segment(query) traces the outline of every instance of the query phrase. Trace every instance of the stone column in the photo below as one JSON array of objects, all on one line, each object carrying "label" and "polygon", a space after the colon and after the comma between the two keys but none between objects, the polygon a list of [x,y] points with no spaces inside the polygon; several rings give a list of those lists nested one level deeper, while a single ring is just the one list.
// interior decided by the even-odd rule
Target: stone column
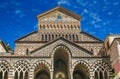
[{"label": "stone column", "polygon": [[70,72],[70,79],[73,79],[73,69],[71,69]]},{"label": "stone column", "polygon": [[90,71],[90,79],[94,79],[94,72],[92,71]]},{"label": "stone column", "polygon": [[51,78],[49,79],[53,79],[53,70],[50,70],[50,76]]},{"label": "stone column", "polygon": [[29,74],[29,79],[34,79],[34,69],[30,69]]},{"label": "stone column", "polygon": [[14,76],[15,73],[13,69],[11,69],[13,68],[9,69],[8,75],[8,79],[14,79],[15,74]]}]

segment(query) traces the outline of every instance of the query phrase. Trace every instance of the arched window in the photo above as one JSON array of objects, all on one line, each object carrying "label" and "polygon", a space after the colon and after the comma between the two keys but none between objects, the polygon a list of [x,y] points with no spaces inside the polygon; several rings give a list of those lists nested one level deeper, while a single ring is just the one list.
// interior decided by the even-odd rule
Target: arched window
[{"label": "arched window", "polygon": [[59,25],[57,25],[57,28],[59,28]]},{"label": "arched window", "polygon": [[71,24],[71,29],[73,29],[73,26]]},{"label": "arched window", "polygon": [[63,28],[62,24],[61,26],[60,24],[61,28]]},{"label": "arched window", "polygon": [[95,72],[95,78],[93,79],[98,79],[98,74],[96,70]]},{"label": "arched window", "polygon": [[78,41],[78,35],[76,35],[76,41]]},{"label": "arched window", "polygon": [[73,41],[75,41],[75,37],[73,33],[72,37]]},{"label": "arched window", "polygon": [[66,33],[66,39],[68,39],[68,35]]},{"label": "arched window", "polygon": [[94,53],[94,51],[91,47],[91,52]]},{"label": "arched window", "polygon": [[21,61],[16,62],[14,72],[15,70],[14,75],[15,73],[14,78],[15,79],[28,79],[29,65],[29,63],[23,60],[19,60]]},{"label": "arched window", "polygon": [[8,79],[8,74],[9,68],[10,66],[8,62],[4,61],[0,61],[0,79]]},{"label": "arched window", "polygon": [[45,25],[43,25],[43,29],[45,29]]},{"label": "arched window", "polygon": [[57,38],[58,35],[56,34],[55,36],[57,40],[58,36]]},{"label": "arched window", "polygon": [[[93,64],[96,66],[92,66],[95,68],[94,75],[95,78],[93,79],[109,79],[109,71],[106,70],[111,69],[109,66],[109,65],[102,61],[98,61]],[[112,70],[111,71],[112,73]]]},{"label": "arched window", "polygon": [[30,54],[29,53],[28,47],[26,50],[26,55]]},{"label": "arched window", "polygon": [[49,41],[51,41],[51,35],[49,33]]},{"label": "arched window", "polygon": [[69,40],[71,40],[71,34],[69,34]]},{"label": "arched window", "polygon": [[54,40],[54,35],[52,33],[52,40]]},{"label": "arched window", "polygon": [[45,38],[44,41],[47,41],[47,34],[45,34]]},{"label": "arched window", "polygon": [[103,74],[100,70],[100,79],[103,79]]},{"label": "arched window", "polygon": [[106,70],[104,73],[105,79],[108,79],[108,76]]}]

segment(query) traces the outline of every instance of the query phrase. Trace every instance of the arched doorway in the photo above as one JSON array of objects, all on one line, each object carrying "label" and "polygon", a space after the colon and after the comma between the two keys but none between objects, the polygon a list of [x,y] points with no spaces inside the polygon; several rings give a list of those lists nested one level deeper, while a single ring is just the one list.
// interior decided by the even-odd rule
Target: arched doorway
[{"label": "arched doorway", "polygon": [[54,79],[68,79],[69,77],[69,57],[68,53],[64,48],[60,47],[55,51],[54,56]]},{"label": "arched doorway", "polygon": [[84,64],[83,64],[80,63],[76,65],[74,69],[73,75],[73,79],[89,79],[89,74],[87,68]]},{"label": "arched doorway", "polygon": [[34,79],[50,79],[50,73],[49,68],[43,63],[41,63],[37,65],[34,72],[35,72],[35,74]]}]

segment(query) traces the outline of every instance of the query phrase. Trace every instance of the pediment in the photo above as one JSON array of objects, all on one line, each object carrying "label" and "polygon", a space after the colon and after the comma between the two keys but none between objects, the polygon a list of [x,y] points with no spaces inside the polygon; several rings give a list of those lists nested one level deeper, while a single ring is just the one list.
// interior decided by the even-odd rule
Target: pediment
[{"label": "pediment", "polygon": [[54,50],[54,48],[55,48],[60,45],[66,46],[70,51],[73,58],[74,57],[89,57],[93,54],[91,52],[86,49],[83,48],[79,46],[74,43],[63,38],[58,38],[60,39],[57,39],[43,46],[38,48],[35,50],[29,53],[31,53],[31,56],[36,56],[47,57],[51,57],[51,55]]},{"label": "pediment", "polygon": [[21,37],[16,40],[15,41],[15,42],[19,42],[30,41],[38,41],[38,37],[37,39],[38,35],[37,36],[38,32],[37,31],[33,31],[33,32],[27,34]]},{"label": "pediment", "polygon": [[48,11],[38,15],[37,17],[40,22],[50,22],[54,21],[52,22],[59,21],[68,21],[66,22],[71,21],[79,21],[81,18],[81,16],[73,12],[71,12],[71,11],[59,6],[57,7],[56,7]]},{"label": "pediment", "polygon": [[81,39],[82,37],[81,41],[88,41],[91,42],[89,41],[94,42],[104,42],[102,40],[88,33],[84,31],[83,31],[79,34],[81,34]]}]

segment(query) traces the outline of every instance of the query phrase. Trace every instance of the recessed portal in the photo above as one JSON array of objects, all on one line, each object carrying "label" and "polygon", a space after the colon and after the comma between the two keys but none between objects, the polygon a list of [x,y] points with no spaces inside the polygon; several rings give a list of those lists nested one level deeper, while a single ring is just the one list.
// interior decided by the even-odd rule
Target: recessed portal
[{"label": "recessed portal", "polygon": [[54,56],[54,79],[68,79],[69,77],[68,78],[69,72],[68,74],[69,67],[68,62],[69,64],[69,57],[66,50],[62,48],[58,48],[55,53]]}]

